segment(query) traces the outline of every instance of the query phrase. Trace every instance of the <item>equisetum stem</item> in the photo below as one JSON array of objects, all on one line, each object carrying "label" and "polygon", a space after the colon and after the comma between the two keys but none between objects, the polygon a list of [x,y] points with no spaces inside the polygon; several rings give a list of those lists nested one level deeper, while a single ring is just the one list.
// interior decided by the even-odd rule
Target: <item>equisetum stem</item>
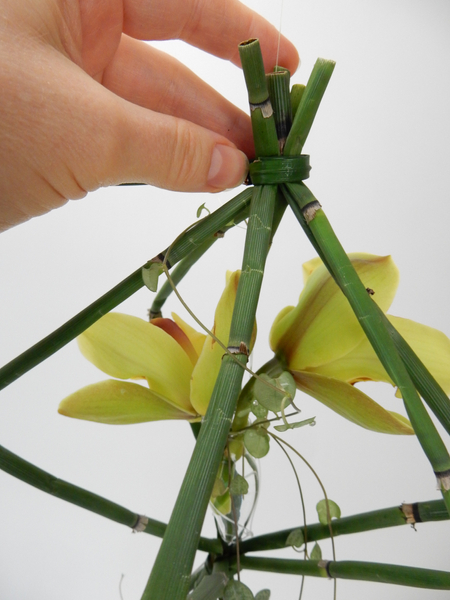
[{"label": "equisetum stem", "polygon": [[[159,537],[163,537],[167,525],[162,522],[148,517],[144,517],[94,493],[58,478],[18,456],[0,445],[0,469],[18,479],[46,493],[104,517],[117,523]],[[221,553],[222,545],[218,539],[200,538],[198,548],[206,552]]]},{"label": "equisetum stem", "polygon": [[361,581],[367,581],[438,590],[450,590],[450,573],[442,571],[378,563],[372,563],[357,561],[329,561],[323,560],[319,561],[267,558],[252,557],[242,556],[241,561],[241,568],[247,569],[297,575],[306,575],[318,577],[329,577],[339,579],[347,579]]},{"label": "equisetum stem", "polygon": [[[0,390],[4,388],[62,348],[108,312],[112,310],[144,286],[142,278],[142,270],[153,261],[149,261],[105,294],[60,327],[0,369]],[[223,230],[231,222],[237,224],[248,215],[244,210],[249,204],[252,192],[250,188],[240,194],[193,226],[179,238],[170,250],[170,265],[173,266],[218,232]],[[158,260],[162,261],[168,249],[158,254]]]},{"label": "equisetum stem", "polygon": [[293,198],[299,205],[315,240],[326,260],[326,264],[350,304],[374,350],[389,375],[401,392],[407,413],[419,441],[435,473],[447,507],[450,513],[450,456],[434,424],[428,414],[415,388],[390,334],[371,297],[367,292],[335,234],[320,204],[307,187],[303,184],[287,184],[285,189],[289,191],[285,199],[291,203]]},{"label": "equisetum stem", "polygon": [[[253,188],[241,274],[237,291],[227,350],[236,356],[225,353],[207,411],[202,424],[195,448],[177,499],[159,552],[141,600],[185,600],[189,588],[191,571],[205,514],[226,444],[242,381],[243,370],[239,363],[246,365],[266,259],[272,234],[273,215],[277,196],[277,186],[268,186]],[[255,42],[245,44],[240,55],[246,79],[253,91],[266,86],[264,72],[260,70],[261,59],[255,56]],[[275,141],[272,152],[278,154],[278,144],[273,116],[263,116],[256,120],[258,127],[254,129],[255,147],[261,147],[261,139]],[[256,75],[248,75],[254,67]],[[269,138],[272,127],[275,137]],[[257,78],[264,79],[264,86]],[[249,90],[249,97],[252,104],[252,97]]]}]

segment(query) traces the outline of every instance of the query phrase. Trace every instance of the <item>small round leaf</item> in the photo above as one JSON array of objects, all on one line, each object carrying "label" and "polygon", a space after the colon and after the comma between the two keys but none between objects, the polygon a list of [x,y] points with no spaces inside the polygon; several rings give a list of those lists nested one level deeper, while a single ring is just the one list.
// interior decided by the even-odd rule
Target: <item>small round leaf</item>
[{"label": "small round leaf", "polygon": [[292,546],[296,548],[300,548],[304,543],[304,537],[303,530],[299,528],[294,530],[290,532],[286,541],[286,546]]},{"label": "small round leaf", "polygon": [[268,453],[269,449],[269,437],[263,428],[260,427],[256,428],[251,428],[245,431],[244,438],[244,443],[247,450],[254,458],[262,458]]},{"label": "small round leaf", "polygon": [[244,495],[248,493],[249,485],[246,479],[242,476],[238,474],[235,474],[231,482],[230,488],[230,492],[232,496],[237,496]]},{"label": "small round leaf", "polygon": [[310,559],[316,561],[318,561],[322,559],[322,552],[320,547],[317,542],[316,542],[310,555]]},{"label": "small round leaf", "polygon": [[230,580],[227,585],[224,591],[223,600],[254,600],[253,594],[249,588],[241,582],[234,580]]},{"label": "small round leaf", "polygon": [[[324,498],[323,500],[319,501],[316,507],[317,512],[320,523],[324,525],[328,525],[327,508],[327,502]],[[338,505],[332,500],[328,500],[328,507],[330,515],[330,518],[340,518],[341,514],[341,511]]]}]

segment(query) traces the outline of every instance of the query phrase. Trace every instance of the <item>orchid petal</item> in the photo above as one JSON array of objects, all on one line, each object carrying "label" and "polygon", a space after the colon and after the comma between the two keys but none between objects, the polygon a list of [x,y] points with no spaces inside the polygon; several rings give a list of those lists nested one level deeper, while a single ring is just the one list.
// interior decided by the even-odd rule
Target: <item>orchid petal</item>
[{"label": "orchid petal", "polygon": [[192,365],[186,353],[172,337],[159,328],[139,318],[119,313],[108,313],[78,337],[79,347],[84,356],[108,375],[122,379],[145,377],[151,390],[176,406],[187,412],[192,412],[192,407],[189,400],[189,383],[192,370]]},{"label": "orchid petal", "polygon": [[58,409],[59,413],[69,417],[108,424],[130,424],[167,419],[180,419],[195,420],[196,414],[184,412],[168,403],[162,398],[145,387],[135,383],[113,380],[109,380],[87,386],[70,395],[61,402]]},{"label": "orchid petal", "polygon": [[189,325],[180,317],[175,313],[171,313],[172,317],[175,322],[186,335],[189,339],[195,350],[198,358],[200,354],[205,340],[207,336],[204,334],[199,332]]},{"label": "orchid petal", "polygon": [[[347,354],[351,350],[363,339],[364,333],[347,300],[329,274],[325,266],[321,264],[311,270],[296,307],[276,320],[270,334],[271,347],[277,353],[281,352],[288,362],[290,369],[303,370],[325,364]],[[383,311],[387,310],[393,300],[398,282],[398,270],[390,257],[381,257],[368,254],[356,253],[348,256],[365,286],[375,291],[374,299]],[[310,261],[315,266],[315,261]]]},{"label": "orchid petal", "polygon": [[313,373],[295,371],[291,372],[296,382],[297,388],[318,400],[348,420],[367,429],[381,433],[411,435],[415,433],[406,418],[393,412],[387,411],[358,389],[348,383]]},{"label": "orchid petal", "polygon": [[[407,319],[387,315],[388,319],[401,335],[405,339],[446,393],[450,394],[450,339],[440,331]],[[367,380],[388,382],[394,385],[378,358],[368,340],[364,338],[359,345],[346,355],[328,364],[315,368],[314,372],[330,377],[334,377],[349,383]]]},{"label": "orchid petal", "polygon": [[[204,415],[206,412],[216,379],[219,372],[223,355],[226,351],[212,338],[208,335],[204,343],[199,359],[192,373],[191,388],[191,401],[192,405],[198,413]],[[212,331],[217,338],[226,346],[228,342],[232,316],[240,274],[240,271],[236,271],[227,275],[227,281],[225,289],[216,308],[214,324]]]},{"label": "orchid petal", "polygon": [[163,330],[169,335],[183,348],[190,360],[193,366],[195,366],[199,355],[196,353],[195,349],[190,340],[183,330],[171,319],[161,317],[159,318],[155,318],[151,320],[151,324]]}]

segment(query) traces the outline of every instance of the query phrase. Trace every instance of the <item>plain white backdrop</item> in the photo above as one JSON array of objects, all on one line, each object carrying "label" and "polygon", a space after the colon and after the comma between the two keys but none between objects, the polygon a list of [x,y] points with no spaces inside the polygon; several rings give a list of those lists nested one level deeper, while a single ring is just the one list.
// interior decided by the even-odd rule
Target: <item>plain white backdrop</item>
[{"label": "plain white backdrop", "polygon": [[[436,327],[450,335],[448,300],[450,197],[448,181],[450,126],[450,6],[447,0],[283,0],[282,32],[296,44],[303,62],[292,83],[305,83],[318,56],[334,59],[338,63],[305,148],[313,167],[309,184],[323,206],[346,250],[392,255],[400,269],[401,285],[390,312]],[[78,312],[165,247],[194,219],[197,207],[205,201],[212,211],[237,192],[212,195],[174,193],[146,187],[105,189],[0,235],[0,364],[6,363]],[[0,398],[0,444],[57,476],[159,520],[167,522],[194,444],[190,428],[184,423],[161,423],[116,427],[71,420],[57,414],[58,402],[72,391],[106,377],[84,360],[74,342],[4,390]],[[161,541],[146,534],[132,535],[129,529],[49,496],[0,471],[0,599],[5,600],[118,600],[121,575],[123,600],[139,600]],[[378,435],[354,426],[300,393],[296,398],[304,418],[316,415],[318,425],[284,435],[314,465],[329,493],[346,515],[438,497],[433,474],[415,438]],[[367,560],[449,570],[450,524],[446,522],[393,529],[336,539],[337,560]],[[293,217],[287,212],[270,254],[258,314],[258,338],[252,363],[256,369],[271,356],[266,339],[274,316],[286,304],[295,304],[301,289],[301,264],[315,254]],[[225,269],[239,269],[245,233],[241,227],[221,239],[178,288],[195,313],[209,326],[224,283]],[[258,534],[301,524],[301,511],[294,477],[284,456],[275,446],[261,463],[262,489],[252,529]],[[246,92],[241,70],[179,42],[157,44],[180,59],[233,102],[247,110]],[[414,600],[449,598],[449,592],[338,581],[338,598]],[[243,572],[243,580],[255,592],[270,587],[273,600],[296,600],[300,585],[299,577]],[[309,522],[317,521],[314,508],[322,493],[304,466],[297,462],[306,500]],[[118,309],[143,318],[152,301],[151,293],[143,289]],[[387,408],[404,412],[388,385],[374,384],[363,387]],[[303,599],[332,599],[331,581],[307,580]],[[245,1],[279,27],[281,2]],[[189,320],[174,297],[168,303],[166,315],[173,309]],[[213,520],[208,514],[203,533],[214,537]],[[322,543],[323,557],[332,558],[329,543]],[[291,550],[271,555],[297,557]],[[196,565],[206,557],[199,552]]]}]

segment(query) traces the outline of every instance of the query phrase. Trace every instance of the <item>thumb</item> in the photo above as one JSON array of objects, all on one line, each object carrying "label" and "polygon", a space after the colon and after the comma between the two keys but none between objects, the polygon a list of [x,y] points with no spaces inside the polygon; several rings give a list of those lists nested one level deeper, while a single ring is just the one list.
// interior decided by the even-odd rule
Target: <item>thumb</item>
[{"label": "thumb", "polygon": [[77,199],[100,187],[125,182],[143,182],[165,188],[182,191],[204,191],[213,192],[238,185],[245,179],[248,159],[226,138],[192,123],[150,111],[118,97],[94,80],[75,64],[52,49],[40,47],[33,53],[18,50],[5,67],[0,69],[0,111],[4,116],[0,141],[0,231],[61,206],[69,199]]},{"label": "thumb", "polygon": [[112,176],[116,183],[133,181],[149,183],[158,187],[180,191],[193,192],[215,192],[225,189],[235,187],[243,182],[248,170],[248,158],[226,138],[191,122],[171,116],[151,111],[115,97],[117,106],[117,119],[111,142],[112,147],[120,146],[120,161],[114,173],[104,173],[108,181]]}]

